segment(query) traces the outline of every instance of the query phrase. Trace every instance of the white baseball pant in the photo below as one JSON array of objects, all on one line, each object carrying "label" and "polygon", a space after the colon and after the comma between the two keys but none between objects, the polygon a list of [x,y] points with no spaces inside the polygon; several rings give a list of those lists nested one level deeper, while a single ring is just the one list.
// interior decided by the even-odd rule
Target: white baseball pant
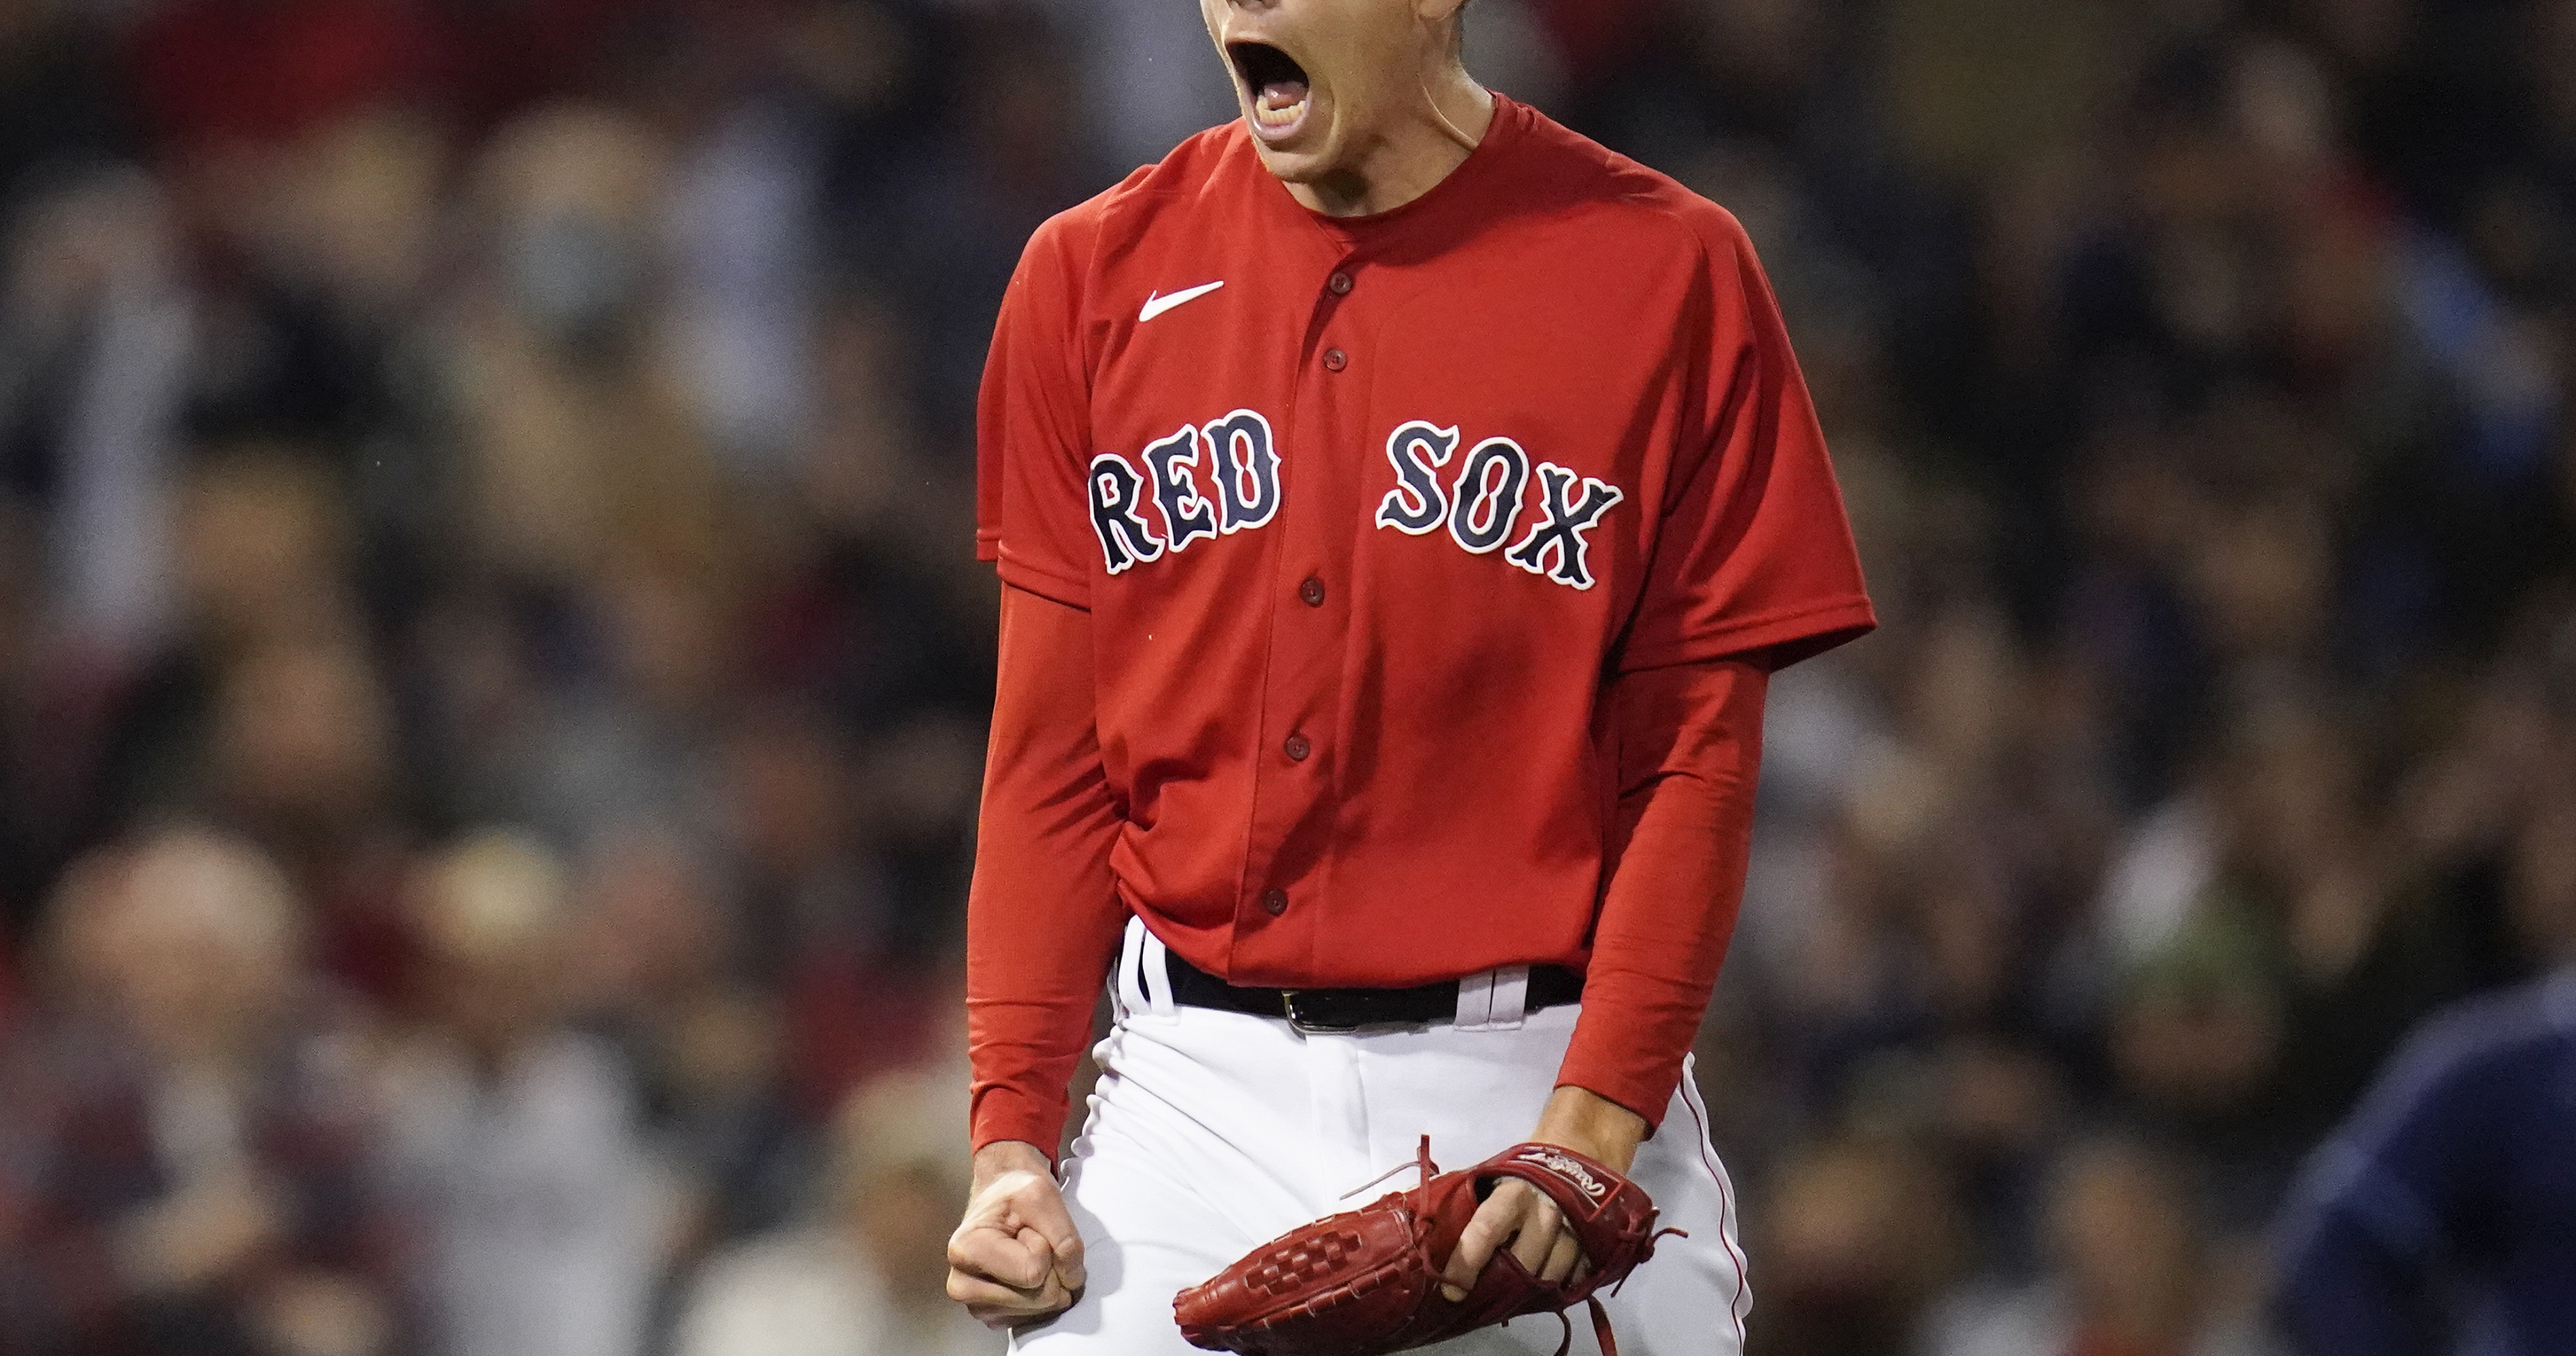
[{"label": "white baseball pant", "polygon": [[[1011,1349],[1026,1356],[1190,1356],[1173,1317],[1172,1298],[1289,1228],[1414,1184],[1410,1170],[1345,1200],[1343,1194],[1414,1158],[1422,1133],[1443,1168],[1467,1167],[1523,1139],[1537,1122],[1574,1029],[1577,1004],[1522,1013],[1526,969],[1515,967],[1462,982],[1459,1021],[1428,1028],[1308,1035],[1279,1020],[1173,1004],[1163,944],[1131,918],[1114,982],[1115,1026],[1095,1052],[1102,1074],[1063,1173],[1068,1204],[1085,1241],[1088,1283],[1080,1302],[1054,1320],[1016,1332]],[[1750,1302],[1731,1185],[1707,1139],[1707,1114],[1686,1068],[1660,1130],[1641,1147],[1630,1174],[1660,1210],[1659,1226],[1689,1231],[1662,1240],[1616,1295],[1603,1295],[1623,1356],[1738,1356]],[[1442,1356],[1552,1356],[1563,1333],[1555,1318],[1537,1314],[1424,1349]],[[1576,1352],[1591,1350],[1590,1325],[1576,1308]]]}]

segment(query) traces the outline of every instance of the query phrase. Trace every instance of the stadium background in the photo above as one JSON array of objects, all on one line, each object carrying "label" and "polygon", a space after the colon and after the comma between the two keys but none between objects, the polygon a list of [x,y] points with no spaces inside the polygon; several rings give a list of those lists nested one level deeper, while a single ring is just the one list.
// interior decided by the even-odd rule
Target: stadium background
[{"label": "stadium background", "polygon": [[[935,1296],[959,1187],[958,942],[990,671],[994,584],[970,556],[972,395],[995,303],[1028,230],[1231,107],[1181,0],[0,0],[0,1352],[811,1356],[992,1350]],[[2296,1169],[2407,1030],[2439,1003],[2540,973],[2576,930],[2576,4],[2561,0],[1478,0],[1473,70],[1731,206],[1768,261],[1828,429],[1886,627],[1776,685],[1753,881],[1699,1063],[1758,1261],[1754,1356],[2263,1353],[2271,1236]]]}]

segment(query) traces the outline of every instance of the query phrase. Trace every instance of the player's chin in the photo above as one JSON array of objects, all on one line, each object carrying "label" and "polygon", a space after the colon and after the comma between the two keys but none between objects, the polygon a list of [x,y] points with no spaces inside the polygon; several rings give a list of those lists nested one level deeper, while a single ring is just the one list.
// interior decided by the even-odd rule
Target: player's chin
[{"label": "player's chin", "polygon": [[1287,183],[1312,183],[1326,178],[1337,165],[1336,148],[1329,121],[1311,109],[1292,135],[1268,136],[1257,121],[1251,123],[1255,149],[1265,168],[1276,177]]},{"label": "player's chin", "polygon": [[1312,97],[1299,106],[1292,121],[1265,120],[1258,107],[1246,105],[1245,120],[1254,144],[1265,164],[1276,174],[1290,166],[1299,167],[1309,174],[1318,173],[1327,162],[1331,124],[1318,100]]},{"label": "player's chin", "polygon": [[1326,177],[1328,162],[1322,157],[1307,153],[1274,150],[1260,146],[1257,150],[1264,167],[1276,178],[1288,184],[1308,184],[1315,183]]}]

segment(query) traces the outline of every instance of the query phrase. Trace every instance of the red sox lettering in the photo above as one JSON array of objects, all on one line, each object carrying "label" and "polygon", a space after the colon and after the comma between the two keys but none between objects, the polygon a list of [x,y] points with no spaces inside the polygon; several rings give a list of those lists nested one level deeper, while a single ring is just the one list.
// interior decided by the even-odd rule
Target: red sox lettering
[{"label": "red sox lettering", "polygon": [[[1279,458],[1268,419],[1255,411],[1240,408],[1201,427],[1186,426],[1143,450],[1143,475],[1120,453],[1101,453],[1091,460],[1088,478],[1090,516],[1111,576],[1186,548],[1195,540],[1258,528],[1272,521],[1280,504]],[[1214,495],[1202,493],[1192,470],[1205,468]],[[1143,512],[1150,499],[1164,524],[1159,531]]]},{"label": "red sox lettering", "polygon": [[[1220,536],[1219,515],[1213,502],[1199,494],[1190,470],[1202,463],[1202,437],[1197,427],[1185,426],[1175,434],[1148,447],[1143,454],[1148,481],[1165,521],[1166,548],[1177,553],[1187,548],[1193,540]],[[1095,488],[1095,515],[1101,505]]]},{"label": "red sox lettering", "polygon": [[[1527,453],[1511,438],[1491,437],[1470,450],[1446,491],[1434,471],[1447,465],[1460,440],[1459,429],[1414,420],[1397,428],[1387,439],[1386,454],[1398,480],[1379,505],[1376,525],[1420,536],[1446,528],[1455,544],[1472,554],[1489,553],[1508,537],[1523,508],[1531,469]],[[1593,587],[1586,535],[1625,495],[1618,487],[1543,460],[1535,466],[1543,517],[1504,557],[1515,566],[1580,590]]]},{"label": "red sox lettering", "polygon": [[[1617,486],[1548,461],[1533,462],[1521,445],[1507,437],[1488,437],[1466,453],[1446,486],[1435,472],[1448,467],[1461,440],[1458,428],[1417,420],[1402,424],[1386,438],[1386,455],[1397,479],[1376,510],[1375,525],[1418,536],[1445,530],[1459,549],[1482,556],[1503,547],[1524,515],[1533,478],[1537,483],[1538,515],[1503,558],[1517,568],[1582,591],[1593,587],[1588,534],[1626,496]],[[1142,450],[1142,472],[1121,453],[1100,453],[1092,459],[1088,481],[1090,516],[1110,575],[1186,550],[1195,541],[1264,526],[1275,516],[1282,496],[1278,453],[1269,421],[1255,410],[1239,409],[1202,427],[1186,425]],[[1203,492],[1198,475],[1204,470],[1215,493]]]}]

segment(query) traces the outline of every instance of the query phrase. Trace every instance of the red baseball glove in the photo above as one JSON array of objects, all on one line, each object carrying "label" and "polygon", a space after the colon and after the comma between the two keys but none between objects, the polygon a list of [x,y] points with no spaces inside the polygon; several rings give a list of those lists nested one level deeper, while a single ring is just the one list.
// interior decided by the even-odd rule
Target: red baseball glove
[{"label": "red baseball glove", "polygon": [[[1417,1161],[1423,1179],[1415,1189],[1387,1194],[1366,1207],[1316,1220],[1261,1246],[1213,1278],[1175,1296],[1176,1317],[1184,1338],[1199,1348],[1258,1356],[1374,1356],[1417,1348],[1524,1314],[1553,1313],[1567,1326],[1558,1356],[1572,1344],[1572,1326],[1563,1311],[1586,1302],[1604,1356],[1616,1356],[1615,1341],[1595,1291],[1616,1285],[1653,1253],[1656,1212],[1645,1192],[1621,1175],[1581,1155],[1553,1145],[1521,1143],[1463,1172],[1438,1173],[1425,1135]],[[1553,1285],[1536,1278],[1506,1250],[1497,1251],[1465,1299],[1451,1303],[1440,1291],[1440,1276],[1466,1227],[1495,1182],[1504,1176],[1525,1180],[1556,1201],[1591,1270]]]}]

